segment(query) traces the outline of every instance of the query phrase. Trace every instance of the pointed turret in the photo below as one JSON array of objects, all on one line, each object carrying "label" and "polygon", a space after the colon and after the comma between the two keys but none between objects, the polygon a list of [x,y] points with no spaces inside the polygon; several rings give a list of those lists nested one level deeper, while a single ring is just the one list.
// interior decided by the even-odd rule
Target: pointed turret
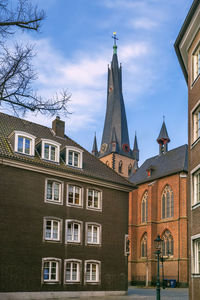
[{"label": "pointed turret", "polygon": [[95,134],[93,143],[92,154],[97,157],[98,157],[98,150],[97,146],[96,133]]},{"label": "pointed turret", "polygon": [[164,119],[163,118],[163,123],[158,137],[157,140],[157,141],[159,145],[159,154],[166,153],[168,150],[168,144],[170,141],[170,139],[168,135]]},{"label": "pointed turret", "polygon": [[134,146],[133,149],[133,157],[138,163],[139,159],[139,148],[138,147],[137,136],[135,132]]},{"label": "pointed turret", "polygon": [[100,153],[100,157],[105,156],[113,152],[113,148],[112,141],[113,129],[115,132],[116,140],[117,144],[116,151],[119,154],[127,156],[132,158],[132,152],[130,149],[128,130],[124,103],[122,91],[122,77],[121,66],[118,65],[117,48],[116,42],[117,38],[115,32],[113,38],[114,38],[113,55],[111,65],[108,69],[108,82],[107,101],[107,105],[106,114],[103,133]]}]

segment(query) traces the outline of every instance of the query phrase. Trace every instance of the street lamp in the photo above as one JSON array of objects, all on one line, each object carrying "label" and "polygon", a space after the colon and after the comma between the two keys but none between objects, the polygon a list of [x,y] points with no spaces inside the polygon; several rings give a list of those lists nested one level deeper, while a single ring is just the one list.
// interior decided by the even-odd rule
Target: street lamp
[{"label": "street lamp", "polygon": [[156,251],[155,253],[157,256],[157,274],[156,289],[156,300],[160,300],[160,283],[159,268],[159,262],[161,251],[161,246],[162,238],[161,240],[160,235],[158,235],[156,239],[154,241]]}]

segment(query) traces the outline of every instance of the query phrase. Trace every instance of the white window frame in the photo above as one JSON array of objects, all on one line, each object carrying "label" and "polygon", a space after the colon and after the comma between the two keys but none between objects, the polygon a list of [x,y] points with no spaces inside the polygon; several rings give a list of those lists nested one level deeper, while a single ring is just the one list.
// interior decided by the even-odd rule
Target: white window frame
[{"label": "white window frame", "polygon": [[[85,227],[85,244],[88,245],[95,245],[100,246],[101,244],[102,227],[100,224],[91,222],[86,222]],[[88,241],[88,227],[91,226],[92,228],[91,239],[92,237],[91,241]],[[97,242],[94,241],[94,227],[98,228],[97,229]]]},{"label": "white window frame", "polygon": [[[85,283],[88,284],[100,284],[101,272],[101,262],[96,260],[86,260],[85,263]],[[92,264],[95,264],[96,266],[96,277],[94,281],[92,278]],[[90,264],[90,276],[89,281],[87,278],[87,264]]]},{"label": "white window frame", "polygon": [[[65,259],[64,264],[64,283],[67,284],[80,284],[81,280],[82,261],[77,259]],[[78,267],[77,270],[77,279],[75,280],[72,279],[73,266],[72,264],[75,263],[76,263]],[[70,278],[71,279],[67,280],[66,271],[67,263],[70,263],[71,264],[70,267]]]},{"label": "white window frame", "polygon": [[[83,195],[84,191],[82,187],[79,186],[74,184],[75,183],[70,184],[72,183],[68,183],[67,186],[67,197],[66,202],[67,206],[72,206],[82,208],[83,206]],[[80,189],[79,200],[79,204],[76,204],[75,201],[75,188],[79,188]],[[69,187],[72,186],[73,188],[73,203],[70,203],[69,200]]]},{"label": "white window frame", "polygon": [[[200,234],[198,234],[191,237],[191,276],[200,277],[200,270],[199,253],[198,253],[200,250]],[[199,246],[199,250],[198,248]]]},{"label": "white window frame", "polygon": [[191,140],[191,147],[195,146],[198,141],[200,141],[200,99],[196,104],[192,110],[190,114],[191,122],[190,120],[191,126],[190,125]]},{"label": "white window frame", "polygon": [[[35,141],[36,137],[28,133],[21,131],[14,131],[15,136],[14,143],[14,151],[18,153],[30,156],[34,156],[35,154]],[[25,153],[25,140],[26,138],[30,140],[30,153]],[[23,151],[18,151],[18,138],[21,137],[23,138]]]},{"label": "white window frame", "polygon": [[[59,163],[60,159],[60,146],[61,144],[51,140],[47,139],[42,139],[41,142],[42,143],[41,148],[42,146],[41,155],[42,159],[53,162],[55,162]],[[46,144],[50,146],[51,148],[51,146],[55,147],[55,160],[51,160],[50,153],[49,151],[49,158],[45,158],[45,146]]]},{"label": "white window frame", "polygon": [[[41,280],[43,284],[53,284],[53,283],[55,284],[60,283],[61,273],[60,275],[61,269],[61,259],[52,257],[48,257],[46,258],[42,258],[42,269]],[[53,264],[51,263],[56,263],[56,278],[54,279],[44,279],[44,266],[45,262],[49,262],[50,264],[50,266]],[[50,267],[50,270],[53,268]],[[50,272],[50,276],[51,274],[51,270]]]},{"label": "white window frame", "polygon": [[195,50],[192,55],[192,82],[193,82],[199,77],[200,71],[200,45],[198,45],[198,46]]},{"label": "white window frame", "polygon": [[[192,173],[192,183],[191,181],[192,187],[191,191],[192,193],[192,199],[191,197],[192,201],[191,201],[192,206],[197,206],[195,205],[199,206],[200,204],[200,168],[197,169],[197,170]],[[198,198],[199,196],[199,200]]]},{"label": "white window frame", "polygon": [[[102,211],[102,191],[101,191],[97,189],[92,187],[93,188],[88,187],[90,188],[87,188],[86,206],[87,209],[90,210]],[[92,202],[92,206],[89,206],[88,204],[89,190],[93,191]],[[98,192],[98,207],[94,207],[94,192]]]},{"label": "white window frame", "polygon": [[[83,150],[80,149],[75,147],[70,146],[66,146],[66,165],[71,166],[69,167],[80,168],[82,169],[83,165]],[[75,166],[74,163],[74,153],[78,153],[78,166]],[[69,164],[69,151],[72,151],[73,153],[72,164],[73,165]]]},{"label": "white window frame", "polygon": [[[63,182],[60,181],[56,179],[52,178],[46,178],[45,181],[45,202],[55,204],[62,205],[63,203]],[[48,199],[47,198],[48,181],[51,181],[53,183],[52,190],[52,200]],[[58,201],[53,199],[54,197],[54,195],[55,183],[59,184],[59,199]]]},{"label": "white window frame", "polygon": [[[62,232],[62,220],[58,218],[47,216],[49,217],[44,217],[43,222],[43,240],[46,241],[61,242]],[[51,236],[50,238],[46,237],[46,231],[47,221],[50,221],[51,223]],[[54,223],[58,223],[58,229],[57,234],[58,232],[58,238],[53,238],[53,225]]]},{"label": "white window frame", "polygon": [[[77,220],[71,219],[67,219],[69,220],[66,220],[65,225],[65,242],[66,244],[70,243],[71,245],[71,243],[76,244],[81,244],[82,242],[82,223],[84,222]],[[68,224],[71,223],[73,224],[72,240],[68,240]],[[75,240],[74,237],[74,225],[77,224],[78,224],[78,240]]]}]

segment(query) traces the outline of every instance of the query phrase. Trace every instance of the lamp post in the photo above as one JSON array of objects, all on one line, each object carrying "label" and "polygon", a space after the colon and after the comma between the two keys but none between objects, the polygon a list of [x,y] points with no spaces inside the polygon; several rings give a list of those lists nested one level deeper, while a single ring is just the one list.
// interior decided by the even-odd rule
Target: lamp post
[{"label": "lamp post", "polygon": [[160,236],[159,234],[155,240],[154,240],[156,252],[155,253],[157,256],[157,273],[156,290],[156,300],[160,300],[160,284],[159,265],[161,250],[161,246],[162,238],[161,240]]}]

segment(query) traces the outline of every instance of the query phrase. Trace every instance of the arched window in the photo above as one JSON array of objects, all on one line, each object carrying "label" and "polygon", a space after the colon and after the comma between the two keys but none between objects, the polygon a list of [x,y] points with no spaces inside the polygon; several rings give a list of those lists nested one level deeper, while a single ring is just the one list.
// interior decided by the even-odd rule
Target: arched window
[{"label": "arched window", "polygon": [[170,186],[168,185],[167,184],[163,192],[162,197],[162,218],[166,218],[173,217],[174,213],[174,197],[173,192]]},{"label": "arched window", "polygon": [[133,165],[129,164],[128,169],[128,176],[131,176],[132,172],[132,166]]},{"label": "arched window", "polygon": [[106,165],[109,166],[109,161],[106,161]]},{"label": "arched window", "polygon": [[162,238],[163,242],[162,243],[162,252],[163,256],[170,256],[168,255],[172,256],[174,253],[174,245],[173,238],[169,230],[166,230],[163,235]]},{"label": "arched window", "polygon": [[122,169],[123,163],[122,161],[119,162],[118,171],[120,173],[122,173]]},{"label": "arched window", "polygon": [[144,233],[144,234],[141,240],[141,256],[142,258],[146,258],[147,256],[147,233]]},{"label": "arched window", "polygon": [[146,191],[143,196],[141,204],[141,221],[142,223],[147,222],[148,208],[148,192]]}]

